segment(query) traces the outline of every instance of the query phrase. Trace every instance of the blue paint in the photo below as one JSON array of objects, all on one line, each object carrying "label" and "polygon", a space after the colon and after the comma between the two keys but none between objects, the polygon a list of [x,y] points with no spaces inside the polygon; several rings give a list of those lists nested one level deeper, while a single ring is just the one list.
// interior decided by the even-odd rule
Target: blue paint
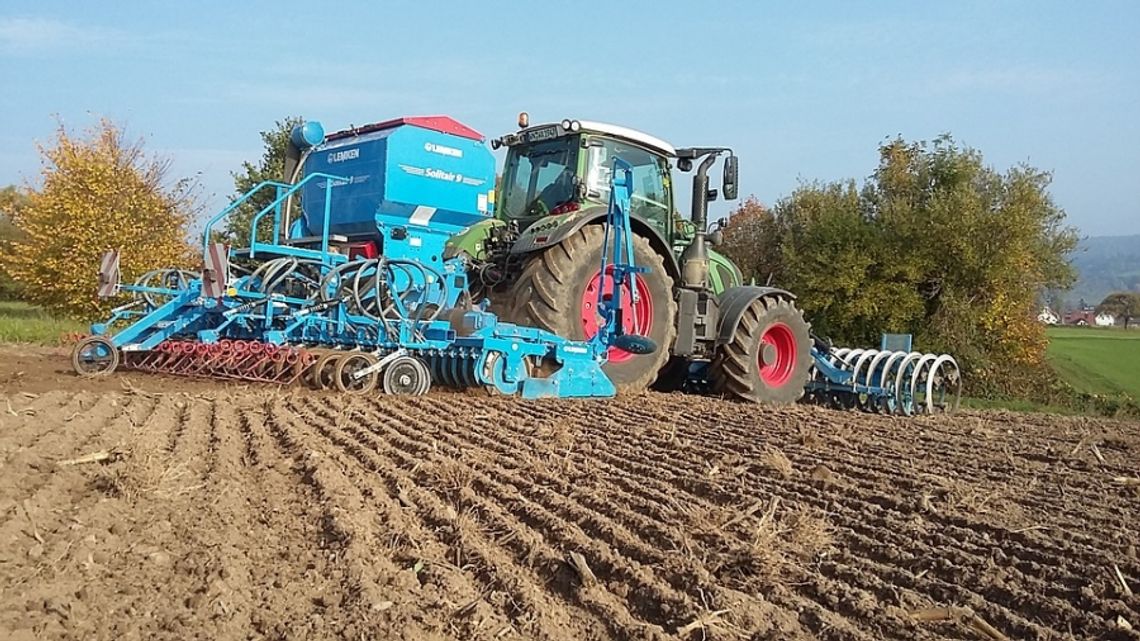
[{"label": "blue paint", "polygon": [[[406,124],[356,136],[338,138],[311,150],[304,165],[304,174],[323,173],[345,177],[332,184],[330,233],[351,236],[375,237],[380,216],[404,224],[456,232],[489,216],[488,194],[494,189],[495,161],[489,149],[482,142]],[[324,181],[317,181],[306,186],[303,192],[303,218],[308,231],[318,232],[324,225],[323,193]]]}]

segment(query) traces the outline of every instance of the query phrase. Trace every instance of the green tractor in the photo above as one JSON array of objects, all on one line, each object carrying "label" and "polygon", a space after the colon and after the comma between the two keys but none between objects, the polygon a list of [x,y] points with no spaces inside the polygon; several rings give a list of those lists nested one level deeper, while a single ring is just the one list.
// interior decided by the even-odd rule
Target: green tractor
[{"label": "green tractor", "polygon": [[[623,300],[633,300],[622,320],[626,332],[649,337],[659,348],[650,354],[633,354],[613,347],[604,369],[622,392],[635,393],[654,386],[665,391],[703,382],[719,392],[752,401],[791,403],[802,396],[812,362],[809,327],[787,290],[744,285],[738,267],[710,247],[720,244],[720,231],[707,231],[707,204],[719,196],[709,185],[709,171],[723,155],[721,195],[728,201],[737,198],[738,161],[731,149],[718,147],[675,148],[663,140],[626,127],[576,120],[532,126],[521,113],[518,130],[492,141],[492,147],[508,149],[504,171],[496,194],[495,217],[466,230],[450,242],[451,253],[465,252],[472,260],[472,281],[492,301],[494,310],[508,321],[545,329],[572,339],[585,339],[597,332],[599,318],[594,308],[599,287],[613,292],[613,278],[600,272],[604,221],[614,156],[633,165],[634,191],[631,215],[635,263],[650,270],[621,284]],[[688,221],[675,214],[673,168],[692,173],[692,212]]]}]

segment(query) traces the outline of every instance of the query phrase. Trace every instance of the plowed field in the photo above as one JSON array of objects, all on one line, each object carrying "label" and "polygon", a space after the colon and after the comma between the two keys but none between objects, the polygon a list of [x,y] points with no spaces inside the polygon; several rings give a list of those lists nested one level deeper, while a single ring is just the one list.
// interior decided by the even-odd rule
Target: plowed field
[{"label": "plowed field", "polygon": [[1000,412],[903,419],[798,407],[756,407],[707,398],[657,394],[601,402],[529,401],[447,393],[417,398],[348,398],[324,394],[119,375],[93,385],[68,375],[62,353],[0,347],[0,638],[13,639],[767,639],[1140,639],[1140,557],[1140,490],[1136,485],[1140,424]]}]

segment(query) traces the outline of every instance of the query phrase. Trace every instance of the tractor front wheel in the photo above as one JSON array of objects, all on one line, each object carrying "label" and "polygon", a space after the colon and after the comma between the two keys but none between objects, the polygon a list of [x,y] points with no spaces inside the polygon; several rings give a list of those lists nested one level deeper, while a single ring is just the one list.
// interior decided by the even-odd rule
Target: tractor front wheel
[{"label": "tractor front wheel", "polygon": [[[589,225],[576,232],[557,245],[530,259],[510,292],[511,307],[507,316],[515,323],[544,329],[573,340],[586,340],[596,334],[602,321],[597,308],[599,292],[612,293],[614,286],[612,274],[602,274],[600,267],[604,232],[601,226]],[[646,239],[634,235],[633,244],[636,265],[649,268],[648,272],[634,275],[635,287],[621,283],[624,333],[648,336],[659,347],[653,354],[637,355],[612,347],[603,369],[621,393],[637,393],[649,388],[668,359],[675,333],[676,304],[672,297],[673,281],[665,270],[663,259],[651,247]]]},{"label": "tractor front wheel", "polygon": [[754,300],[742,316],[731,341],[721,347],[710,369],[714,390],[748,401],[782,404],[795,403],[804,393],[811,364],[811,350],[810,327],[792,301],[777,296]]}]

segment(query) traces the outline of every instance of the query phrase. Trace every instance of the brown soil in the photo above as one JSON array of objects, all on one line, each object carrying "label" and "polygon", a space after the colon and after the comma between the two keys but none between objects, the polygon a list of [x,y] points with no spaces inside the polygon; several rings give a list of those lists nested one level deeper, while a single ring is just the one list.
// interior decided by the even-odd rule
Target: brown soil
[{"label": "brown soil", "polygon": [[[71,376],[61,351],[0,346],[0,639],[743,639],[986,639],[963,608],[1011,639],[1140,639],[1140,597],[1125,593],[1114,566],[1132,591],[1140,593],[1140,488],[1113,481],[1140,473],[1140,424],[1025,414],[985,413],[906,419],[837,412],[810,407],[770,408],[681,395],[653,395],[598,402],[530,401],[451,394],[366,399],[138,375],[117,375],[94,383]],[[95,451],[111,455],[104,462],[59,464]],[[958,620],[943,622],[932,608],[953,608]]]}]

